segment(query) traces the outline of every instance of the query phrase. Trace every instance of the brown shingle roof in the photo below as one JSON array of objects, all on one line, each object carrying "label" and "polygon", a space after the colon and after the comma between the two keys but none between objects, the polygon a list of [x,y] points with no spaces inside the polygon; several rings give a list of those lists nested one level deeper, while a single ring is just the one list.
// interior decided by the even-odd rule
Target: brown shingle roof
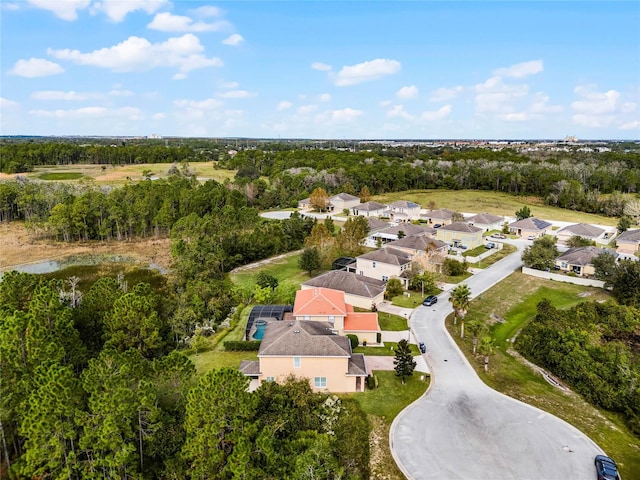
[{"label": "brown shingle roof", "polygon": [[358,257],[359,258],[375,261],[392,265],[403,265],[411,263],[411,256],[405,252],[392,248],[383,247],[383,248],[364,254]]},{"label": "brown shingle roof", "polygon": [[509,224],[509,227],[513,227],[522,229],[527,230],[543,230],[550,227],[551,223],[543,220],[531,217],[525,219],[519,220]]},{"label": "brown shingle roof", "polygon": [[404,223],[406,224],[390,226],[379,232],[392,235],[397,235],[401,230],[407,237],[411,236],[428,235],[435,233],[436,229],[429,227],[420,225],[416,225],[411,223]]},{"label": "brown shingle roof", "polygon": [[488,213],[481,213],[468,218],[465,221],[476,224],[489,225],[496,223],[500,221],[504,221],[504,217],[499,216]]},{"label": "brown shingle roof", "polygon": [[443,220],[450,220],[455,212],[451,210],[447,209],[439,209],[437,210],[433,210],[426,214],[425,217],[427,218]]},{"label": "brown shingle roof", "polygon": [[608,249],[604,249],[593,246],[588,246],[584,247],[577,247],[569,249],[556,259],[571,265],[583,265],[581,266],[592,264],[593,259],[603,252],[608,252],[617,257],[617,253]]},{"label": "brown shingle roof", "polygon": [[360,205],[353,207],[355,210],[362,211],[370,211],[381,210],[386,209],[386,205],[377,202],[371,201],[370,202],[362,203]]},{"label": "brown shingle roof", "polygon": [[595,238],[600,236],[605,230],[601,228],[592,225],[581,223],[578,224],[570,225],[563,228],[558,231],[557,234],[566,233],[587,238]]},{"label": "brown shingle roof", "polygon": [[443,230],[460,232],[469,233],[474,233],[482,231],[482,229],[478,227],[472,226],[465,222],[455,222],[448,225],[444,225],[439,229]]},{"label": "brown shingle roof", "polygon": [[616,241],[626,243],[640,243],[640,229],[636,230],[627,230],[619,235]]},{"label": "brown shingle roof", "polygon": [[341,270],[332,270],[307,281],[302,284],[306,286],[320,287],[339,290],[349,294],[367,298],[375,298],[381,293],[385,291],[386,285],[382,280],[372,278]]},{"label": "brown shingle roof", "polygon": [[446,243],[430,237],[418,236],[410,236],[387,243],[388,247],[400,247],[420,251],[424,251],[428,249],[433,249],[438,250],[446,246]]},{"label": "brown shingle roof", "polygon": [[345,336],[340,336],[332,333],[332,325],[327,322],[320,322],[309,320],[295,320],[291,322],[269,322],[266,327],[257,357],[270,356],[306,356],[351,357],[351,352],[350,340]]}]

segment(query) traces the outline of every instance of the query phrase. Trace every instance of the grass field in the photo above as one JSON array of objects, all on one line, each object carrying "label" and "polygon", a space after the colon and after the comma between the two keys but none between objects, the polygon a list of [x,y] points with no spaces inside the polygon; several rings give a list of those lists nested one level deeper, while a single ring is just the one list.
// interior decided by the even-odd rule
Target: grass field
[{"label": "grass field", "polygon": [[383,203],[388,203],[399,200],[405,200],[417,203],[425,208],[431,201],[435,202],[436,208],[445,208],[463,213],[491,213],[497,215],[514,217],[516,211],[525,206],[529,207],[536,218],[578,223],[585,223],[616,226],[618,219],[597,215],[546,206],[541,198],[532,196],[515,196],[503,193],[469,190],[416,190],[414,191],[396,192],[374,196],[373,200]]},{"label": "grass field", "polygon": [[253,268],[242,268],[235,271],[230,274],[230,278],[233,283],[237,285],[244,286],[248,285],[251,286],[255,284],[259,273],[264,272],[277,278],[280,283],[288,283],[298,285],[310,279],[309,275],[299,270],[298,263],[301,252],[293,252],[275,259],[271,259],[263,264],[257,265]]},{"label": "grass field", "polygon": [[464,323],[474,319],[488,320],[494,315],[504,319],[504,323],[494,323],[491,332],[496,351],[490,358],[489,371],[484,373],[481,356],[474,357],[472,353],[472,338],[467,334],[464,340],[459,338],[461,324],[453,325],[450,317],[447,321],[447,328],[485,383],[499,391],[540,408],[565,420],[585,433],[618,462],[623,479],[640,479],[640,440],[629,431],[617,415],[595,408],[575,393],[563,391],[552,386],[519,359],[517,355],[509,350],[510,340],[535,314],[535,305],[545,297],[557,308],[567,308],[586,300],[602,301],[610,297],[604,290],[556,282],[526,276],[515,272],[504,281],[496,285],[472,301]]}]

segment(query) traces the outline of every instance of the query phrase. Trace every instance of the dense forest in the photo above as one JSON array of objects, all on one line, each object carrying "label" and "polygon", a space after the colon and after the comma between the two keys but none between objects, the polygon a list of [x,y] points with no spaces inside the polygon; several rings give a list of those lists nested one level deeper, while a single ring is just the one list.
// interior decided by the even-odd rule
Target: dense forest
[{"label": "dense forest", "polygon": [[640,313],[636,307],[617,305],[610,303],[585,302],[566,311],[556,309],[546,300],[538,304],[536,317],[518,335],[515,345],[516,349],[533,362],[548,370],[567,383],[591,403],[607,410],[621,413],[633,432],[640,437]]},{"label": "dense forest", "polygon": [[289,379],[286,384],[266,383],[253,393],[247,391],[248,379],[235,369],[216,369],[196,379],[193,363],[174,348],[169,306],[161,294],[142,282],[128,289],[111,278],[98,279],[76,307],[60,292],[66,290],[61,281],[24,273],[8,272],[0,283],[0,366],[1,370],[0,427],[2,434],[1,475],[16,478],[101,478],[244,479],[321,478],[365,479],[369,477],[368,424],[356,401],[313,392],[306,380]]}]

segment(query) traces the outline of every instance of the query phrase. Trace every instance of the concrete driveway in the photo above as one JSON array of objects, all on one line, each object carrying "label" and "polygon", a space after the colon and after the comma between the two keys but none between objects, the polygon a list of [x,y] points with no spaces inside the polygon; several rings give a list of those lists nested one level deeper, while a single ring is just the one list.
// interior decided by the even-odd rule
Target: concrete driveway
[{"label": "concrete driveway", "polygon": [[[425,341],[430,353],[427,359],[431,370],[431,384],[427,393],[398,416],[391,427],[390,439],[393,456],[408,479],[468,480],[491,479],[549,479],[578,480],[595,478],[594,456],[602,452],[598,446],[580,431],[558,418],[492,390],[480,380],[444,327],[444,318],[452,311],[447,292],[441,295],[437,304],[432,307],[418,307],[412,317],[412,330],[418,341]],[[520,250],[467,280],[473,296],[477,296],[521,266]],[[525,242],[513,242],[522,249]]]}]

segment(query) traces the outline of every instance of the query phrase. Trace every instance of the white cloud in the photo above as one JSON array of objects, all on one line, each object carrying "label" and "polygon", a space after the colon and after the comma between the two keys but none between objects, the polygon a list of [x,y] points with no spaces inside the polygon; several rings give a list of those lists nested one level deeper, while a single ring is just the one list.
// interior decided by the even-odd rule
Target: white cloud
[{"label": "white cloud", "polygon": [[499,68],[493,71],[493,75],[517,78],[524,78],[524,77],[542,72],[544,68],[542,59],[533,61],[524,62],[512,65],[508,67]]},{"label": "white cloud", "polygon": [[0,109],[14,109],[18,107],[20,106],[17,102],[1,97],[0,98]]},{"label": "white cloud", "polygon": [[90,4],[91,0],[28,0],[30,4],[38,8],[44,9],[53,12],[58,17],[67,21],[72,21],[78,19],[77,10],[81,10],[85,8]]},{"label": "white cloud", "polygon": [[635,120],[622,124],[618,127],[622,130],[635,130],[640,129],[640,121],[636,120]]},{"label": "white cloud", "polygon": [[548,105],[549,98],[541,92],[537,92],[535,96],[534,100],[529,109],[530,112],[536,114],[551,113],[555,113],[560,112],[564,110],[563,106],[559,105]]},{"label": "white cloud", "polygon": [[405,110],[403,105],[395,105],[392,109],[387,112],[387,116],[392,118],[396,117],[403,118],[407,120],[412,120],[413,116],[411,115]]},{"label": "white cloud", "polygon": [[222,41],[222,44],[232,46],[237,46],[244,41],[244,38],[239,34],[233,34],[228,37]]},{"label": "white cloud", "polygon": [[435,111],[426,111],[422,113],[421,118],[422,120],[429,121],[441,120],[449,116],[452,110],[452,105],[446,105]]},{"label": "white cloud", "polygon": [[192,109],[201,110],[216,110],[223,106],[223,102],[219,100],[213,98],[209,98],[201,101],[197,101],[182,99],[173,101],[174,105],[180,108]]},{"label": "white cloud", "polygon": [[384,108],[389,106],[393,103],[389,100],[383,100],[379,102],[379,105]]},{"label": "white cloud", "polygon": [[118,117],[130,120],[141,120],[144,116],[142,111],[137,108],[131,107],[123,107],[114,109],[110,109],[105,107],[99,107],[87,107],[76,109],[38,110],[30,110],[29,114],[39,117],[47,118],[70,119]]},{"label": "white cloud", "polygon": [[12,11],[16,11],[20,9],[20,7],[18,3],[8,2],[4,2],[0,4],[0,9],[5,10]]},{"label": "white cloud", "polygon": [[174,15],[168,12],[164,12],[156,14],[152,21],[146,27],[150,29],[166,32],[196,32],[217,31],[224,28],[229,24],[226,22],[207,23],[199,21],[195,22],[190,17],[179,15]]},{"label": "white cloud", "polygon": [[316,111],[317,110],[317,106],[312,104],[311,104],[301,106],[297,109],[297,113],[298,113],[302,115],[307,115],[312,113]]},{"label": "white cloud", "polygon": [[221,15],[222,13],[221,9],[217,7],[213,6],[203,6],[197,8],[193,10],[194,13],[202,17],[216,17]]},{"label": "white cloud", "polygon": [[396,92],[396,96],[401,99],[413,99],[417,97],[418,97],[419,91],[417,87],[413,85],[409,86],[405,86],[401,88]]},{"label": "white cloud", "polygon": [[135,95],[132,91],[115,88],[108,92],[110,96],[123,97],[127,97]]},{"label": "white cloud", "polygon": [[320,102],[329,102],[331,99],[332,98],[330,94],[326,93],[319,95],[319,97],[318,97]]},{"label": "white cloud", "polygon": [[177,73],[172,76],[172,80],[183,80],[187,78],[187,75],[184,73]]},{"label": "white cloud", "polygon": [[514,109],[513,103],[519,99],[526,96],[529,92],[529,87],[523,84],[519,85],[507,85],[503,83],[501,77],[496,76],[490,78],[484,83],[476,85],[475,89],[477,93],[475,100],[476,104],[476,111],[480,113],[495,113],[500,114],[513,113]]},{"label": "white cloud", "polygon": [[[92,13],[103,12],[114,22],[122,22],[128,13],[138,10],[142,10],[149,14],[156,12],[159,9],[169,4],[168,0],[101,0],[93,4],[91,9]],[[41,0],[54,3],[49,0]]]},{"label": "white cloud", "polygon": [[349,108],[346,108],[341,110],[335,110],[331,112],[331,120],[335,122],[342,123],[347,123],[352,122],[364,114],[362,111]]},{"label": "white cloud", "polygon": [[218,83],[219,88],[224,89],[237,89],[239,86],[239,82],[226,82],[222,81]]},{"label": "white cloud", "polygon": [[312,69],[320,71],[329,71],[333,68],[329,65],[324,63],[318,62],[314,62],[311,66]]},{"label": "white cloud", "polygon": [[510,113],[502,115],[498,115],[499,119],[509,122],[522,122],[527,121],[532,119],[531,115],[526,112],[513,112],[515,113]]},{"label": "white cloud", "polygon": [[95,66],[120,72],[137,71],[144,71],[159,67],[176,67],[183,74],[196,69],[222,66],[222,61],[218,58],[207,58],[201,53],[204,49],[198,38],[189,33],[179,37],[170,38],[164,42],[152,44],[144,38],[132,36],[117,45],[87,53],[83,53],[78,50],[60,50],[48,49],[48,54],[62,60],[70,60],[77,64]]},{"label": "white cloud", "polygon": [[94,98],[97,96],[94,94],[78,93],[79,92],[71,91],[66,92],[64,91],[36,91],[31,94],[31,98],[37,100],[49,100],[78,101],[82,101],[86,100],[90,98]]},{"label": "white cloud", "polygon": [[162,120],[166,118],[166,114],[161,112],[153,114],[152,119],[155,120]]},{"label": "white cloud", "polygon": [[218,97],[222,98],[233,99],[250,98],[256,96],[256,93],[243,90],[232,90],[224,92],[218,94]]},{"label": "white cloud", "polygon": [[628,102],[621,101],[621,96],[619,92],[615,90],[609,90],[605,92],[597,91],[595,86],[579,86],[574,89],[574,93],[580,98],[572,103],[571,107],[574,112],[572,118],[575,124],[593,128],[612,126],[617,123],[620,125],[626,125],[630,122],[620,116],[636,109],[630,108],[632,104]]},{"label": "white cloud", "polygon": [[336,75],[334,83],[338,86],[346,86],[355,85],[363,82],[375,80],[387,75],[391,75],[396,73],[401,69],[401,65],[397,60],[383,59],[377,59],[350,66],[344,66]]},{"label": "white cloud", "polygon": [[9,73],[20,76],[31,78],[47,76],[59,74],[64,72],[64,69],[58,64],[45,59],[31,58],[27,60],[20,59]]},{"label": "white cloud", "polygon": [[453,99],[457,97],[463,90],[463,86],[457,86],[449,88],[440,88],[433,91],[428,99],[433,102],[439,102],[448,101]]},{"label": "white cloud", "polygon": [[279,102],[276,108],[279,111],[281,111],[289,109],[293,106],[292,102],[288,101],[282,101],[280,102]]}]

